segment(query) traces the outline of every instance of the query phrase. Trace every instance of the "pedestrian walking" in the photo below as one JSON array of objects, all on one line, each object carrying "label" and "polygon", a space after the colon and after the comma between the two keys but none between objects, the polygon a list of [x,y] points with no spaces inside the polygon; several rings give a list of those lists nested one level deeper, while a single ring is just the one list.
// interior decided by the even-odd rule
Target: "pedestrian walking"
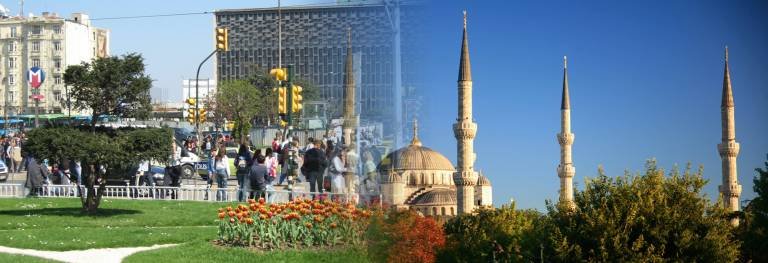
[{"label": "pedestrian walking", "polygon": [[319,141],[313,142],[314,147],[308,150],[304,155],[304,161],[301,167],[302,174],[304,174],[310,186],[310,192],[316,192],[323,193],[322,184],[322,179],[324,170],[325,171],[327,164],[326,154],[325,153],[320,146]]},{"label": "pedestrian walking", "polygon": [[266,186],[266,179],[268,175],[268,171],[265,165],[265,157],[261,155],[255,155],[254,162],[249,171],[248,177],[250,178],[250,187],[252,192],[248,197],[252,199],[257,199],[265,196]]},{"label": "pedestrian walking", "polygon": [[238,183],[238,201],[242,202],[247,198],[249,190],[250,186],[248,174],[253,160],[251,153],[245,143],[241,143],[238,151],[238,155],[236,159],[234,164],[236,168],[236,175]]},{"label": "pedestrian walking", "polygon": [[345,181],[343,175],[346,170],[345,163],[346,155],[344,154],[344,150],[338,150],[335,154],[329,165],[329,175],[330,173],[332,183],[331,188],[331,193],[345,193]]},{"label": "pedestrian walking", "polygon": [[226,155],[226,151],[223,146],[218,149],[214,162],[217,186],[217,201],[227,201],[227,191],[226,193],[227,186],[227,182],[228,178],[231,173],[229,165],[229,160]]},{"label": "pedestrian walking", "polygon": [[41,195],[43,193],[42,189],[45,178],[47,176],[48,170],[39,164],[34,158],[30,157],[29,167],[27,169],[27,178],[24,186],[29,189],[29,196],[33,196],[32,197]]}]

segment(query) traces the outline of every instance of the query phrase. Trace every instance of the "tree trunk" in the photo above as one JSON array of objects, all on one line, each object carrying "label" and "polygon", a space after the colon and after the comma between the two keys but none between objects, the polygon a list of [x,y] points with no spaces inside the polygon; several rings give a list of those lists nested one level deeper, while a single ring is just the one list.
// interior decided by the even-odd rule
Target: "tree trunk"
[{"label": "tree trunk", "polygon": [[[82,212],[86,214],[92,214],[96,213],[100,204],[101,198],[105,190],[106,183],[106,179],[102,175],[99,168],[99,164],[87,164],[83,166],[83,170],[85,177],[85,184],[87,192],[85,199],[83,199],[81,194]],[[98,189],[97,190],[96,185],[98,179],[103,179],[99,181]]]}]

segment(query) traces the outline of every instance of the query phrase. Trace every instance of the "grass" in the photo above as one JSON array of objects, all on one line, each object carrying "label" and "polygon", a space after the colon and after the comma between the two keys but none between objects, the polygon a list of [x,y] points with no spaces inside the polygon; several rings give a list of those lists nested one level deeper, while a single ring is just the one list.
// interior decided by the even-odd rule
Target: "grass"
[{"label": "grass", "polygon": [[60,262],[58,261],[57,261],[41,258],[29,256],[18,255],[12,254],[8,254],[0,253],[0,262],[20,262],[39,263],[43,263]]},{"label": "grass", "polygon": [[[212,245],[210,241],[216,238],[217,228],[216,210],[226,204],[201,202],[126,200],[103,200],[98,214],[92,216],[80,214],[80,203],[78,199],[31,198],[13,199],[0,199],[0,245],[21,248],[61,251],[99,248],[149,246],[156,244],[181,244],[175,247],[142,252],[126,258],[125,262],[208,262],[225,260],[279,262],[367,262],[366,253],[356,249],[327,251],[289,251],[261,252],[240,248],[223,248]],[[0,262],[52,262],[41,259],[0,253]]]}]

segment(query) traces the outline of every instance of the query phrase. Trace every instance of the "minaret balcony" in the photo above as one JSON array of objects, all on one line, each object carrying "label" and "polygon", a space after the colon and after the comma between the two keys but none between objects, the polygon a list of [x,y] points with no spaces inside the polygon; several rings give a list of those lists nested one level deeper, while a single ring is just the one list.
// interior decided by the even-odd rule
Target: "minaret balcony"
[{"label": "minaret balcony", "polygon": [[718,151],[721,157],[735,157],[739,154],[740,148],[740,144],[737,142],[733,141],[730,141],[719,144],[718,145]]},{"label": "minaret balcony", "polygon": [[742,191],[742,186],[738,184],[732,184],[730,185],[721,185],[719,186],[719,190],[724,196],[729,197],[739,197]]},{"label": "minaret balcony", "polygon": [[456,123],[453,126],[454,133],[456,138],[459,139],[471,139],[475,138],[477,129],[477,124],[472,122],[467,121],[464,121]]},{"label": "minaret balcony", "polygon": [[455,185],[460,186],[474,186],[477,182],[478,178],[478,174],[474,171],[458,171],[453,174],[453,177]]},{"label": "minaret balcony", "polygon": [[559,177],[563,178],[572,177],[575,175],[575,168],[573,165],[569,164],[563,165],[564,164],[559,164],[557,168],[557,172]]},{"label": "minaret balcony", "polygon": [[572,133],[561,133],[557,134],[558,143],[561,145],[572,145],[575,139],[575,135]]}]

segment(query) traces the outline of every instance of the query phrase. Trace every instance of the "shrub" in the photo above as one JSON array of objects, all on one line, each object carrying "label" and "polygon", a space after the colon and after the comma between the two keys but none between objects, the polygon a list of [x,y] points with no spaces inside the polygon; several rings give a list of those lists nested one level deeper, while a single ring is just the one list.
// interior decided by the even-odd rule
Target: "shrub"
[{"label": "shrub", "polygon": [[491,209],[485,208],[477,210],[476,213],[460,215],[448,221],[444,226],[448,241],[446,247],[440,252],[439,261],[444,262],[524,262],[539,261],[540,248],[545,241],[541,230],[545,217],[535,210],[516,210],[514,203],[497,209]]},{"label": "shrub", "polygon": [[291,202],[280,204],[265,204],[265,199],[261,198],[257,201],[250,199],[247,205],[240,204],[235,207],[220,208],[218,212],[219,224],[218,237],[220,242],[228,245],[241,246],[252,246],[268,250],[276,249],[306,247],[347,245],[361,245],[363,234],[367,226],[367,219],[371,213],[366,210],[357,209],[353,204],[343,204],[326,200],[321,201],[305,199],[297,199]]},{"label": "shrub", "polygon": [[371,224],[367,234],[368,236],[368,250],[372,261],[380,261],[404,263],[405,262],[434,262],[436,258],[436,252],[445,246],[445,236],[442,228],[433,218],[421,216],[412,211],[405,211],[401,212],[393,211],[388,214],[379,213],[371,219]]}]

